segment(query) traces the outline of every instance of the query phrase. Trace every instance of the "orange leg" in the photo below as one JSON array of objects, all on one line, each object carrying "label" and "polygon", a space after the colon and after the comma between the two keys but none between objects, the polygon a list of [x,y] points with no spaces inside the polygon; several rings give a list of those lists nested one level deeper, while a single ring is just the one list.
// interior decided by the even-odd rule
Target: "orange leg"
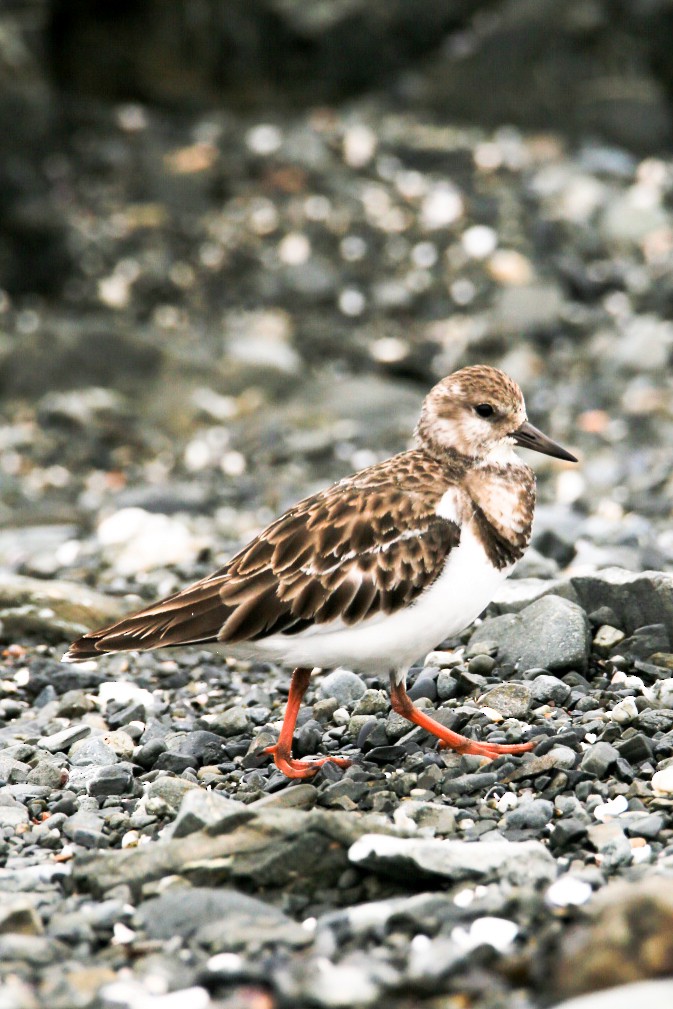
[{"label": "orange leg", "polygon": [[306,760],[293,759],[291,755],[292,740],[301,703],[310,681],[312,669],[298,668],[293,672],[285,715],[277,743],[266,748],[263,752],[272,754],[277,768],[290,778],[305,778],[312,777],[321,765],[331,762],[343,767],[348,767],[352,762],[346,758],[331,756]]},{"label": "orange leg", "polygon": [[450,748],[462,754],[482,755],[493,759],[502,754],[517,754],[531,750],[534,746],[532,742],[508,745],[476,742],[449,729],[414,706],[406,691],[404,684],[395,682],[394,675],[391,675],[390,685],[391,702],[393,710],[438,738],[440,748]]}]

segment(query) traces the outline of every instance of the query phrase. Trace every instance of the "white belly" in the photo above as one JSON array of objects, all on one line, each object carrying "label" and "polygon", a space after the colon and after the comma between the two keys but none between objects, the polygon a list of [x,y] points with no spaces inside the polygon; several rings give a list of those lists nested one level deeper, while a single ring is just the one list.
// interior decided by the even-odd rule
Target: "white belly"
[{"label": "white belly", "polygon": [[224,648],[234,655],[271,659],[295,666],[330,668],[343,665],[364,671],[399,670],[402,677],[411,663],[431,650],[445,638],[457,634],[472,622],[487,606],[499,585],[511,571],[511,567],[499,571],[490,564],[481,545],[468,527],[463,527],[460,544],[451,551],[441,575],[410,607],[392,614],[372,617],[355,626],[337,625],[316,625],[295,636],[276,634],[263,640]]}]

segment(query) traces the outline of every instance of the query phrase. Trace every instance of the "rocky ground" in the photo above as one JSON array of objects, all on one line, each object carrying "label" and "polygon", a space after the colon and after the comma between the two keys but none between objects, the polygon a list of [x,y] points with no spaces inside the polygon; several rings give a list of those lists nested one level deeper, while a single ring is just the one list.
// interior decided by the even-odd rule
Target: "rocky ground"
[{"label": "rocky ground", "polygon": [[[591,141],[569,148],[557,136],[450,127],[430,114],[402,115],[383,98],[271,120],[211,113],[180,123],[131,104],[79,118],[31,164],[42,186],[18,219],[41,236],[42,270],[1,298],[0,607],[4,663],[0,683],[0,1006],[4,1009],[133,1009],[426,1006],[430,1009],[539,1009],[579,993],[671,975],[673,902],[673,540],[670,533],[673,390],[667,371],[672,343],[673,163]],[[478,361],[501,365],[524,384],[531,419],[582,457],[578,468],[536,459],[541,499],[532,550],[479,624],[424,658],[411,673],[412,695],[453,728],[492,741],[537,739],[534,753],[491,761],[439,753],[427,736],[389,712],[386,671],[368,679],[346,669],[315,680],[297,730],[296,753],[342,752],[354,759],[346,772],[325,766],[310,783],[290,783],[259,753],[278,729],[290,677],[285,669],[239,663],[196,649],[65,666],[58,661],[71,637],[213,568],[278,511],[314,488],[406,445],[424,391],[455,366]],[[671,981],[610,996],[610,1009],[644,998],[651,1008],[671,1005]]]}]

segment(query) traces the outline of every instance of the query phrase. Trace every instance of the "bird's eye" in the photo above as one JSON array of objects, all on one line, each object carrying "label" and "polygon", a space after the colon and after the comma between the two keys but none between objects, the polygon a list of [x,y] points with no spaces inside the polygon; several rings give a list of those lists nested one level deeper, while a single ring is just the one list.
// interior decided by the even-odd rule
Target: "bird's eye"
[{"label": "bird's eye", "polygon": [[484,403],[476,406],[474,408],[477,415],[483,418],[490,418],[494,415],[495,411],[493,407],[490,404]]}]

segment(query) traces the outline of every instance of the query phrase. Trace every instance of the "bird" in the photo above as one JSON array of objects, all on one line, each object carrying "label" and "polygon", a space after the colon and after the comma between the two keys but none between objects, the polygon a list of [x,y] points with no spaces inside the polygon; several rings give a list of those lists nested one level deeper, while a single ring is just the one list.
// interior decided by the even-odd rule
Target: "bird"
[{"label": "bird", "polygon": [[528,422],[523,394],[514,380],[493,366],[476,365],[464,367],[439,381],[424,398],[412,448],[359,471],[300,501],[270,524],[218,570],[175,593],[112,624],[79,636],[63,657],[66,662],[89,660],[113,652],[191,645],[217,645],[234,657],[277,662],[293,668],[283,723],[276,743],[266,748],[277,768],[290,778],[310,778],[325,762],[346,768],[352,761],[337,754],[296,760],[292,755],[292,741],[300,706],[314,672],[340,667],[389,674],[392,709],[439,739],[439,746],[489,758],[528,751],[534,743],[499,744],[474,740],[449,729],[414,705],[405,688],[410,664],[469,626],[483,611],[529,545],[535,502],[535,475],[514,449],[522,447],[572,463],[578,459]]}]

